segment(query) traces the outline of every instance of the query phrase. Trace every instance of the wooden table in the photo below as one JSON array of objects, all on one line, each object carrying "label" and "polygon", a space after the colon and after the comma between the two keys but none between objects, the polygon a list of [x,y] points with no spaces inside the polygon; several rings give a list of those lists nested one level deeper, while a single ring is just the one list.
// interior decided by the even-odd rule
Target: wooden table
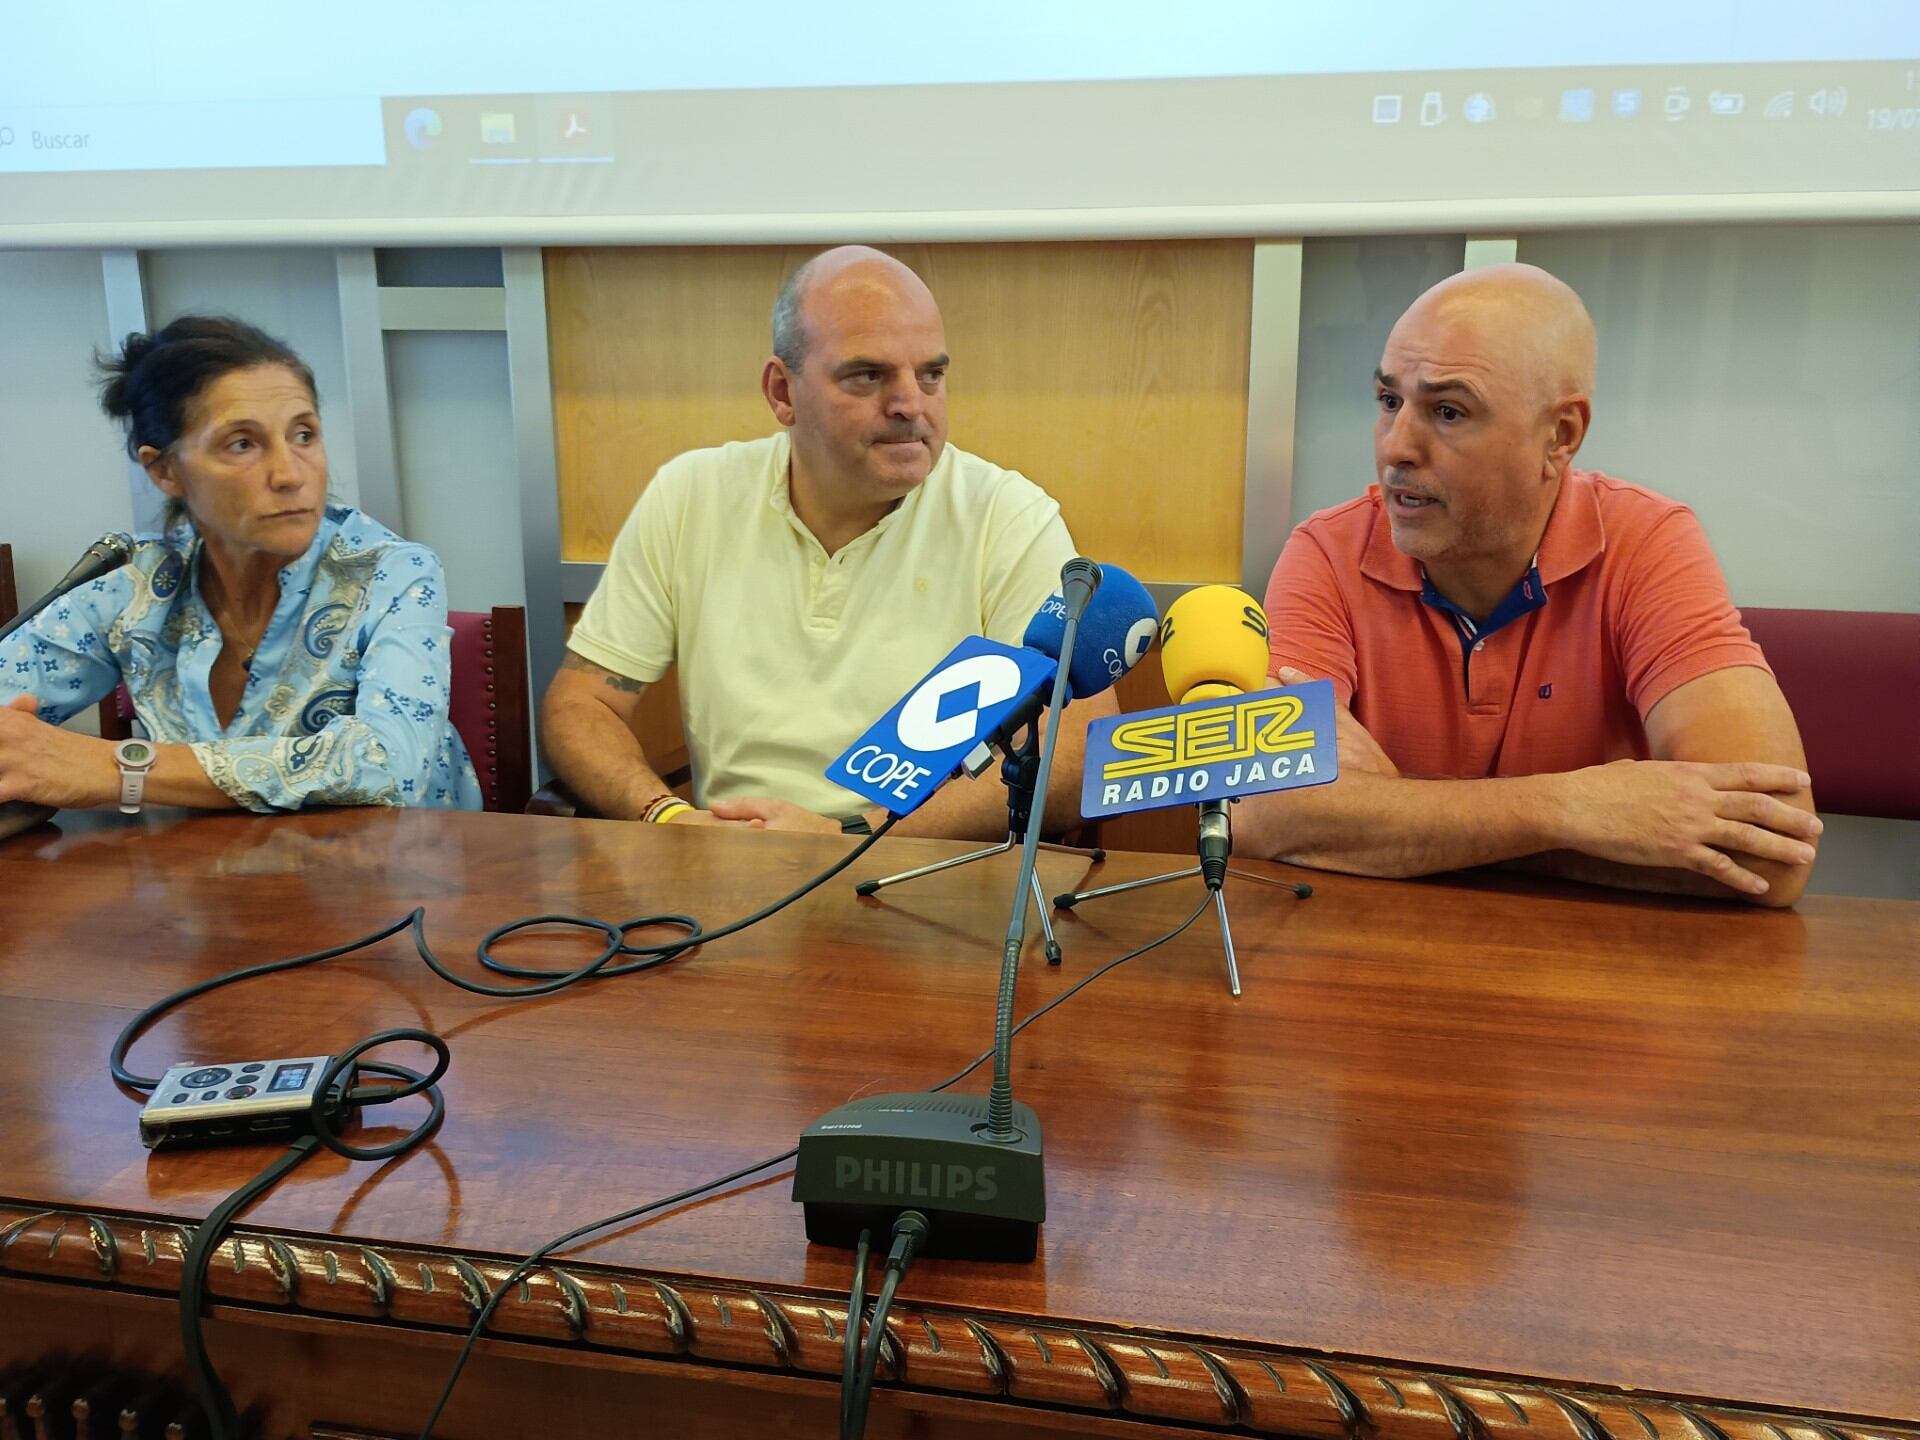
[{"label": "wooden table", "polygon": [[[1040,1259],[1026,1266],[922,1261],[904,1285],[870,1434],[1257,1433],[1353,1440],[1805,1440],[1920,1433],[1920,905],[1820,898],[1784,914],[1511,881],[1404,884],[1315,875],[1311,900],[1232,882],[1245,998],[1229,999],[1212,921],[1092,985],[1017,1042],[1016,1093],[1042,1116],[1051,1194]],[[955,852],[942,843],[887,841],[832,885],[773,920],[666,968],[531,1002],[487,1002],[437,982],[398,938],[364,955],[218,992],[167,1020],[133,1052],[136,1072],[192,1060],[314,1053],[396,1024],[434,1028],[452,1043],[448,1120],[434,1145],[382,1168],[318,1156],[258,1205],[214,1264],[211,1348],[236,1393],[279,1435],[322,1421],[401,1435],[418,1429],[481,1291],[554,1234],[789,1147],[807,1122],[858,1093],[927,1086],[987,1046],[1012,865],[1004,858],[856,901],[851,882]],[[63,1346],[161,1369],[176,1363],[181,1232],[270,1156],[255,1150],[148,1155],[105,1064],[109,1041],[137,1008],[194,979],[359,936],[423,903],[437,950],[473,973],[473,944],[497,922],[538,911],[691,911],[712,925],[752,909],[844,853],[841,840],[489,815],[354,811],[275,820],[223,815],[37,831],[0,847],[0,1363]],[[807,1245],[786,1169],[577,1248],[504,1303],[440,1430],[441,1435],[832,1434],[850,1255]],[[1023,969],[1020,1013],[1184,917],[1201,898],[1197,880],[1090,905],[1061,919],[1066,965]],[[592,944],[558,936],[515,944],[529,963],[579,962]],[[1152,874],[1166,857],[1115,855],[1102,879]],[[1050,891],[1081,880],[1082,861],[1044,857]]]}]

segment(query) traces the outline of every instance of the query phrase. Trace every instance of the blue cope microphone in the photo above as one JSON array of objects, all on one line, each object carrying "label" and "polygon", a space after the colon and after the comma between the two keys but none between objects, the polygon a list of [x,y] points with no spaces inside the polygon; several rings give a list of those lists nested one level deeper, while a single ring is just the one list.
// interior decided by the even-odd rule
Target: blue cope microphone
[{"label": "blue cope microphone", "polygon": [[[962,641],[928,675],[828,767],[827,778],[897,815],[908,815],[963,768],[976,775],[991,763],[990,747],[1018,731],[1039,713],[1057,668],[1066,615],[1065,600],[1058,594],[1044,602],[1029,623],[1019,649],[975,635]],[[1080,700],[1108,689],[1148,652],[1158,628],[1158,610],[1142,583],[1116,566],[1101,566],[1103,580],[1082,614],[1068,666],[1068,699]]]}]

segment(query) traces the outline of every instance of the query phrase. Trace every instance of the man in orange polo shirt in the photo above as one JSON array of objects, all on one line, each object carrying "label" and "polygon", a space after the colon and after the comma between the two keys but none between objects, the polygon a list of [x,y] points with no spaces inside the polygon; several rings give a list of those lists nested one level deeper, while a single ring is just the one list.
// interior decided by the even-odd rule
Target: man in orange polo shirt
[{"label": "man in orange polo shirt", "polygon": [[1643,488],[1571,465],[1590,425],[1595,343],[1591,320],[1572,289],[1535,267],[1508,264],[1458,274],[1423,294],[1395,325],[1376,375],[1375,483],[1361,498],[1315,515],[1296,529],[1276,566],[1266,599],[1274,676],[1286,683],[1329,677],[1340,696],[1340,778],[1333,785],[1248,799],[1238,829],[1246,851],[1354,874],[1407,876],[1495,863],[1611,885],[1792,905],[1806,885],[1819,832],[1796,724],[1764,658],[1741,624],[1709,545],[1691,510]]}]

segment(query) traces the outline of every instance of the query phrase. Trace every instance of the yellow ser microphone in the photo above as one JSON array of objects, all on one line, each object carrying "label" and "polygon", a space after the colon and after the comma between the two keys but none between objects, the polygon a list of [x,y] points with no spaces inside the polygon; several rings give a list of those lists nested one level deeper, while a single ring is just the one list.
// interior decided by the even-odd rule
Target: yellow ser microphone
[{"label": "yellow ser microphone", "polygon": [[1262,690],[1266,685],[1270,658],[1268,626],[1262,605],[1240,588],[1224,585],[1206,585],[1184,593],[1169,607],[1160,630],[1162,668],[1170,697],[1180,704]]},{"label": "yellow ser microphone", "polygon": [[[1186,592],[1169,606],[1160,632],[1161,664],[1170,697],[1180,704],[1231,697],[1265,688],[1269,661],[1269,630],[1262,605],[1244,591],[1228,585],[1208,585]],[[1227,800],[1208,800],[1199,805],[1198,852],[1202,877],[1210,890],[1219,893],[1225,881],[1232,846]]]}]

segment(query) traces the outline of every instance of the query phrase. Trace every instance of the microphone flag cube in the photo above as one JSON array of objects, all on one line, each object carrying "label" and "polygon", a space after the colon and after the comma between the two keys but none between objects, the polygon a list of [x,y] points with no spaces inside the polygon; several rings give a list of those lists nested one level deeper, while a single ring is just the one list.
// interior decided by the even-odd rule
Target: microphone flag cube
[{"label": "microphone flag cube", "polygon": [[959,768],[961,761],[983,741],[992,736],[1022,703],[1053,681],[1056,662],[1037,652],[974,636],[961,641],[918,685],[833,761],[826,772],[827,778],[897,815],[910,814]]},{"label": "microphone flag cube", "polygon": [[1331,681],[1317,681],[1096,720],[1089,728],[1085,758],[1081,813],[1089,819],[1330,783],[1337,778],[1335,691]]}]

